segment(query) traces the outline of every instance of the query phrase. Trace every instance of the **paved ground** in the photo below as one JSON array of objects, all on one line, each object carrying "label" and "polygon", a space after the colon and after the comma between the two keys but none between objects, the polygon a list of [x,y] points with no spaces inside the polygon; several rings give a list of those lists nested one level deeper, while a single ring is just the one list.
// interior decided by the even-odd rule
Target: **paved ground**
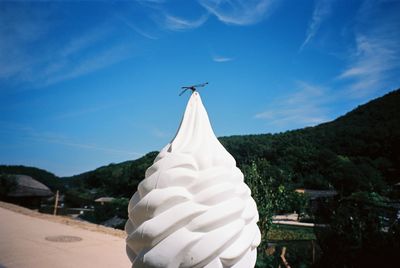
[{"label": "paved ground", "polygon": [[[86,230],[75,226],[70,226],[65,224],[23,214],[0,207],[0,267],[15,268],[42,268],[53,267],[57,268],[76,267],[82,268],[91,267],[101,268],[102,267],[131,267],[130,263],[125,251],[125,242],[123,238],[113,235]],[[56,237],[61,235],[78,237],[83,240],[72,242],[53,242],[46,240],[46,237]]]}]

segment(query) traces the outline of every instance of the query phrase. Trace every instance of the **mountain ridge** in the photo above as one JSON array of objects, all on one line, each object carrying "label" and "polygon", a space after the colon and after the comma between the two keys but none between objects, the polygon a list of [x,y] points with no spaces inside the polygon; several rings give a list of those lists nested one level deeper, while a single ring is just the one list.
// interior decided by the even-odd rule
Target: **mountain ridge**
[{"label": "mountain ridge", "polygon": [[[258,134],[225,136],[218,138],[224,146],[234,157],[241,168],[251,163],[263,160],[267,162],[271,170],[265,176],[273,174],[277,177],[287,176],[294,185],[298,186],[319,188],[344,187],[343,182],[338,184],[339,176],[344,176],[348,180],[360,180],[351,187],[350,192],[360,188],[363,183],[362,176],[366,176],[371,190],[379,190],[380,181],[384,184],[394,184],[399,177],[400,157],[399,159],[400,146],[400,88],[370,101],[331,121],[313,127],[309,127],[272,134]],[[128,160],[120,163],[103,166],[96,169],[72,176],[64,177],[58,177],[51,173],[44,171],[45,176],[39,174],[37,168],[18,166],[8,166],[0,165],[0,173],[14,173],[19,169],[31,176],[39,175],[38,180],[45,184],[50,182],[50,188],[66,188],[97,189],[97,195],[112,195],[128,197],[134,192],[137,185],[144,177],[144,172],[156,156],[158,152],[151,152],[135,160]],[[334,174],[332,173],[356,172],[359,179],[350,178],[348,174]],[[56,183],[54,179],[62,179],[63,185]]]}]

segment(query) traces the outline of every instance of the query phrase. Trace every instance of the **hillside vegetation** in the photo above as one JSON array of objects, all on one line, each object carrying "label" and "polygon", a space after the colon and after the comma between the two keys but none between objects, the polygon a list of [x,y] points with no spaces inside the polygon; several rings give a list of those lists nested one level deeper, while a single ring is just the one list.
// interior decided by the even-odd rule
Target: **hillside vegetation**
[{"label": "hillside vegetation", "polygon": [[29,167],[20,165],[0,165],[0,174],[9,174],[14,175],[21,174],[30,176],[33,178],[49,187],[52,190],[64,190],[64,182],[58,177],[52,173],[49,172],[45,170],[33,167]]},{"label": "hillside vegetation", "polygon": [[374,191],[384,194],[390,194],[390,187],[400,179],[400,91],[396,90],[384,96],[359,107],[334,121],[316,126],[277,134],[269,134],[222,137],[221,142],[235,158],[240,166],[262,159],[266,160],[267,173],[262,178],[271,176],[275,179],[279,179],[290,182],[297,186],[318,189],[334,188],[345,195],[360,190]]},{"label": "hillside vegetation", "polygon": [[[335,189],[345,196],[358,191],[367,191],[374,192],[391,197],[396,197],[391,186],[400,181],[400,89],[386,95],[361,106],[331,122],[312,127],[275,134],[245,135],[239,136],[221,137],[220,141],[236,160],[238,165],[244,171],[252,164],[256,165],[261,178],[265,180],[271,179],[275,185],[284,185],[290,188],[303,187],[315,189]],[[60,178],[49,172],[33,167],[0,165],[0,173],[9,174],[25,174],[31,176],[53,189],[67,190],[74,195],[79,195],[88,201],[101,196],[130,197],[136,189],[138,183],[144,178],[145,171],[151,164],[158,152],[151,152],[138,159],[101,167],[94,170],[70,177]]]},{"label": "hillside vegetation", "polygon": [[[259,224],[263,239],[258,251],[257,267],[273,267],[272,263],[278,260],[266,255],[268,231],[276,231],[271,224],[272,215],[296,211],[310,220],[324,224],[325,228],[314,230],[322,256],[316,264],[322,267],[364,267],[365,264],[379,266],[383,261],[395,260],[400,249],[400,226],[399,222],[400,194],[399,187],[395,184],[400,182],[400,90],[396,90],[359,107],[333,121],[316,126],[274,134],[249,135],[221,137],[220,141],[234,157],[242,171],[256,201],[260,217]],[[74,206],[92,205],[94,199],[103,196],[117,197],[114,202],[108,206],[98,206],[92,220],[99,222],[116,215],[123,218],[127,217],[126,208],[128,200],[136,190],[138,184],[144,177],[146,170],[152,163],[158,152],[151,152],[136,160],[106,166],[68,178],[57,178],[53,174],[34,168],[19,166],[0,166],[0,173],[30,175],[53,189],[61,189],[66,196],[67,205]],[[311,210],[305,196],[293,191],[297,188],[322,189],[336,190],[339,195],[316,211]],[[311,263],[301,258],[302,254],[289,258],[289,262],[307,268]]]},{"label": "hillside vegetation", "polygon": [[[285,185],[292,188],[297,187],[303,187],[315,189],[325,189],[334,188],[344,196],[357,191],[372,191],[389,196],[393,195],[392,187],[400,178],[400,90],[396,90],[384,96],[359,107],[345,115],[331,122],[312,127],[276,134],[267,134],[221,137],[220,141],[235,158],[239,167],[244,169],[253,163],[257,165],[262,179],[272,178],[276,185]],[[151,165],[158,152],[152,152],[134,161],[128,161],[118,164],[112,164],[78,175],[65,179],[70,187],[83,190],[90,189],[95,189],[96,196],[106,195],[120,197],[130,197],[136,189],[137,184],[143,179],[146,168]]]}]

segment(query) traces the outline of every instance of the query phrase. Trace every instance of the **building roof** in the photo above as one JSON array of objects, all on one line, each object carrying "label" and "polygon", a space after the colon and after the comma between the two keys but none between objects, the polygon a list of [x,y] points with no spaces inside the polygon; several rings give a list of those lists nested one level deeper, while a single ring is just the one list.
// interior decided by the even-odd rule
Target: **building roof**
[{"label": "building roof", "polygon": [[302,193],[308,195],[310,199],[316,199],[326,197],[332,197],[337,195],[338,194],[337,191],[333,190],[320,190],[302,189],[296,189],[295,191],[299,193]]},{"label": "building roof", "polygon": [[101,202],[105,203],[107,202],[111,202],[115,199],[112,197],[101,197],[97,199],[96,198],[95,202]]},{"label": "building roof", "polygon": [[53,192],[45,185],[29,176],[25,175],[13,175],[15,176],[16,186],[8,195],[8,196],[13,197],[25,197],[32,196],[45,197],[52,196]]}]

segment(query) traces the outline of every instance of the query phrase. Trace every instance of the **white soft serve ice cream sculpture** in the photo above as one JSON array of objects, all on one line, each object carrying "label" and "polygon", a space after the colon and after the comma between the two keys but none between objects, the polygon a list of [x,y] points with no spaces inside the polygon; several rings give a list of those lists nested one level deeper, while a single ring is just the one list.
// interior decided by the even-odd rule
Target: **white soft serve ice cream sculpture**
[{"label": "white soft serve ice cream sculpture", "polygon": [[260,233],[256,223],[258,219],[257,207],[251,196],[250,190],[244,182],[242,173],[237,167],[234,159],[219,142],[212,130],[207,113],[203,105],[199,94],[195,91],[191,96],[178,132],[172,142],[162,149],[151,167],[146,171],[145,178],[139,185],[129,204],[129,219],[125,227],[127,234],[127,253],[134,267],[193,267],[224,268],[228,267],[243,268],[254,267],[256,259],[256,248],[260,242]]}]

